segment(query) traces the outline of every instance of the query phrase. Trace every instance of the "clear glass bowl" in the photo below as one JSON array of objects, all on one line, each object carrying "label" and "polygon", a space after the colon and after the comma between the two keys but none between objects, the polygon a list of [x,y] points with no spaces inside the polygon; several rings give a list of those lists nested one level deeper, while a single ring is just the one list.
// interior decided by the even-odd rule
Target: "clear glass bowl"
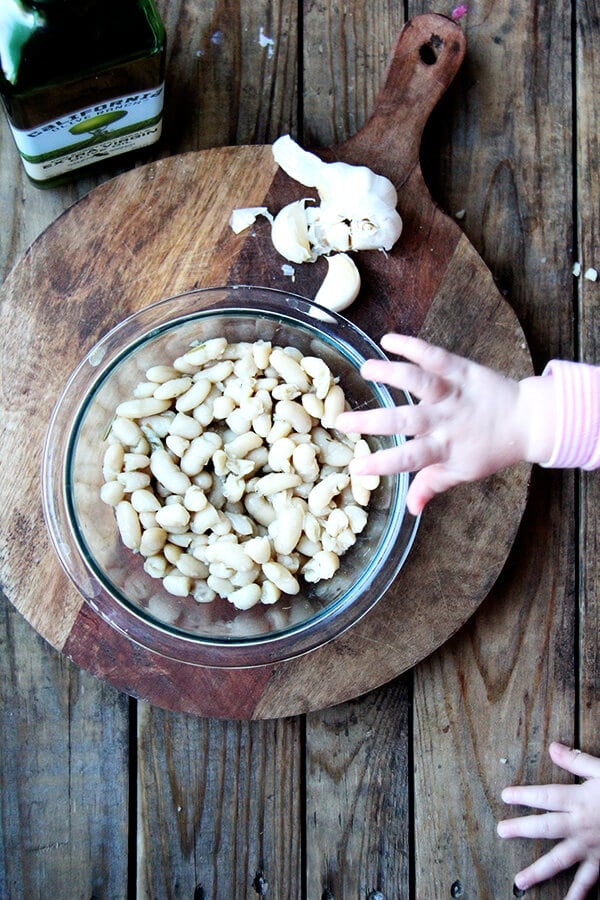
[{"label": "clear glass bowl", "polygon": [[[90,606],[108,623],[144,647],[175,660],[204,666],[237,668],[269,664],[305,653],[331,640],[358,621],[376,603],[395,578],[408,555],[418,523],[404,507],[410,477],[405,474],[382,478],[380,487],[372,493],[367,526],[341,560],[340,568],[332,579],[312,585],[302,581],[299,595],[281,598],[276,604],[238,612],[225,598],[202,604],[191,598],[174,597],[143,571],[143,559],[122,545],[113,510],[99,499],[105,441],[116,406],[129,396],[150,365],[169,363],[189,349],[190,342],[223,335],[231,342],[267,339],[278,345],[298,347],[304,354],[323,358],[342,385],[351,408],[389,406],[410,402],[406,395],[365,381],[358,372],[363,361],[370,357],[385,358],[379,348],[347,319],[323,310],[299,296],[265,288],[238,286],[197,290],[156,302],[125,319],[96,344],[73,372],[53,412],[44,447],[42,481],[44,515],[55,550],[68,575]],[[405,439],[395,436],[369,439],[374,447],[391,446]]]}]

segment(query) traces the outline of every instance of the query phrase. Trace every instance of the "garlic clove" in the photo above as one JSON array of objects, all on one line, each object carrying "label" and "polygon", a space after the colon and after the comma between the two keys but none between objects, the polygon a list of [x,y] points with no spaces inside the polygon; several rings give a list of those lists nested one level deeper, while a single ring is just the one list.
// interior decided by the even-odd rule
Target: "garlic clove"
[{"label": "garlic clove", "polygon": [[314,261],[316,257],[311,248],[308,233],[308,226],[305,208],[306,200],[302,199],[291,203],[282,208],[273,221],[271,232],[271,236],[274,247],[282,256],[291,262],[300,263]]},{"label": "garlic clove", "polygon": [[[396,190],[391,181],[384,176],[374,173],[369,167],[352,165],[341,162],[335,162],[326,165],[316,186],[323,201],[335,200],[342,211],[346,206],[346,212],[364,203],[366,199],[373,197],[392,207],[396,206],[398,198]],[[347,216],[352,219],[352,214]]]},{"label": "garlic clove", "polygon": [[229,220],[229,224],[233,231],[237,234],[254,224],[258,215],[265,216],[272,224],[273,218],[267,207],[251,207],[234,209]]},{"label": "garlic clove", "polygon": [[356,298],[359,292],[361,283],[359,272],[352,258],[347,253],[338,253],[327,257],[328,271],[313,301],[328,309],[338,312],[348,307]]},{"label": "garlic clove", "polygon": [[396,209],[391,207],[375,198],[370,198],[369,202],[365,204],[362,213],[350,221],[350,248],[355,251],[373,249],[390,251],[402,233],[402,220]]},{"label": "garlic clove", "polygon": [[316,185],[326,164],[315,155],[301,148],[288,134],[280,137],[272,144],[272,150],[275,161],[290,177],[304,185],[312,187]]}]

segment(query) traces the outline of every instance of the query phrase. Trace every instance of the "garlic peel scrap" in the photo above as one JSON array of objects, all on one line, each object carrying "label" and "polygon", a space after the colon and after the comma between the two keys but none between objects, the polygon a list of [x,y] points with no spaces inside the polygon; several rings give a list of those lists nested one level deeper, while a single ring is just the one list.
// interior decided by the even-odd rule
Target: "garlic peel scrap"
[{"label": "garlic peel scrap", "polygon": [[265,216],[272,224],[273,218],[267,207],[261,206],[259,207],[251,207],[234,209],[229,220],[229,224],[233,231],[237,234],[254,224],[258,215]]}]

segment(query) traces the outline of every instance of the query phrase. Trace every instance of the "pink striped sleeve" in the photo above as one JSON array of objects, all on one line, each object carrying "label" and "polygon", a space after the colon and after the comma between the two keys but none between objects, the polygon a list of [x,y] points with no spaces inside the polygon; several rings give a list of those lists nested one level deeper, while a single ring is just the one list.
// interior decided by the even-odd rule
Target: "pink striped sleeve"
[{"label": "pink striped sleeve", "polygon": [[544,370],[543,376],[552,376],[555,387],[557,426],[554,447],[550,459],[542,465],[553,468],[579,468],[590,470],[600,467],[600,367],[560,360],[551,360]]}]

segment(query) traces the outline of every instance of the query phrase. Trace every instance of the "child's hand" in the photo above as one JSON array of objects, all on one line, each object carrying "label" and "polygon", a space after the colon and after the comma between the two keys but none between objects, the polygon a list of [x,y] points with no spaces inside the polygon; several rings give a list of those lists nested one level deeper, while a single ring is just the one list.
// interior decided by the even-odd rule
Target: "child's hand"
[{"label": "child's hand", "polygon": [[551,850],[515,876],[515,883],[518,889],[525,890],[574,865],[579,864],[569,891],[565,900],[582,900],[598,879],[600,860],[600,759],[553,742],[548,750],[555,764],[575,775],[588,779],[583,784],[509,787],[502,792],[502,799],[507,803],[525,805],[536,809],[549,810],[545,813],[500,821],[497,832],[504,838],[517,837],[544,838],[559,841]]},{"label": "child's hand", "polygon": [[401,434],[415,438],[400,446],[381,451],[354,461],[350,468],[358,474],[389,474],[402,471],[419,471],[412,483],[407,496],[407,507],[417,515],[434,495],[460,483],[477,480],[523,459],[540,462],[550,457],[554,436],[553,411],[544,409],[551,389],[551,378],[530,378],[518,383],[490,369],[457,356],[417,338],[391,334],[385,336],[381,343],[386,351],[403,356],[412,362],[366,361],[361,370],[364,378],[404,389],[420,399],[420,404],[400,406],[394,409],[347,412],[338,417],[335,427],[342,431],[369,434]]}]

